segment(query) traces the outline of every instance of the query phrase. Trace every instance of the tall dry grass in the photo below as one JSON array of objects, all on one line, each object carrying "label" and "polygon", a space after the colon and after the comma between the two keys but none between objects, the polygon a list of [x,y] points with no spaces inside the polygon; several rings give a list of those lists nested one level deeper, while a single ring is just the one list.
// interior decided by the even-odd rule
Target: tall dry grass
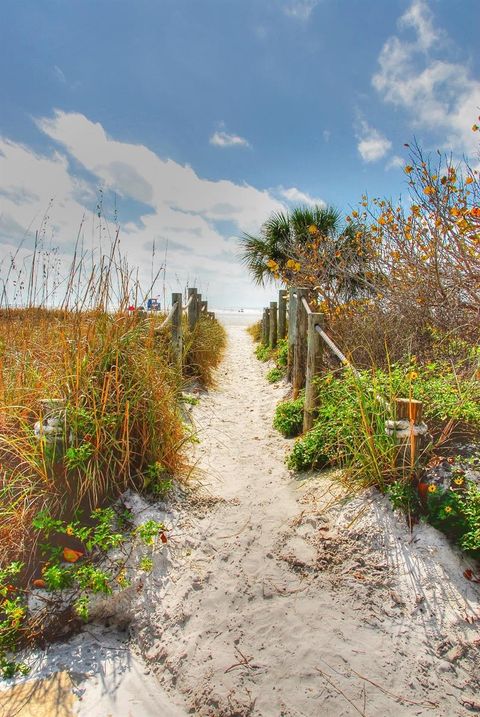
[{"label": "tall dry grass", "polygon": [[[124,259],[115,240],[108,255],[89,265],[76,257],[63,280],[57,277],[55,285],[65,287],[55,304],[47,299],[34,306],[35,296],[48,297],[49,292],[41,289],[41,261],[31,262],[29,279],[16,276],[11,266],[3,283],[3,306],[0,313],[0,566],[20,557],[28,560],[32,553],[29,527],[33,517],[39,510],[47,508],[56,516],[63,517],[79,509],[89,510],[117,497],[128,487],[155,489],[155,480],[180,473],[187,460],[186,451],[190,432],[181,419],[180,399],[184,378],[170,354],[168,330],[158,334],[157,328],[163,317],[159,315],[153,318],[128,310],[130,304],[142,301],[140,289]],[[211,319],[202,319],[193,334],[186,333],[184,363],[188,374],[210,383],[212,368],[220,359],[225,339],[223,329]],[[45,399],[61,399],[60,438],[53,442],[35,435],[34,425],[39,421],[45,426]],[[9,281],[18,284],[19,279],[26,288],[23,307],[13,307]]]}]

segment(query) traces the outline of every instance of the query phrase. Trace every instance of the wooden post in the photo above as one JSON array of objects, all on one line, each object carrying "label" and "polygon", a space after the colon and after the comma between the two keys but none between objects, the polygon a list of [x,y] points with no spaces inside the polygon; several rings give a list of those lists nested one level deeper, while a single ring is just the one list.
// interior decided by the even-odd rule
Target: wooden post
[{"label": "wooden post", "polygon": [[200,303],[200,312],[202,313],[206,313],[207,311],[208,305],[208,301],[204,300],[203,299]]},{"label": "wooden post", "polygon": [[293,399],[297,398],[301,389],[305,386],[306,368],[307,340],[307,313],[302,302],[302,298],[307,298],[309,290],[306,288],[296,288],[296,321],[294,351],[294,359],[292,379],[293,391]]},{"label": "wooden post", "polygon": [[296,297],[294,288],[289,288],[289,297],[288,310],[289,314],[288,323],[288,357],[287,376],[287,380],[291,382],[293,377],[294,354],[294,350],[296,327]]},{"label": "wooden post", "polygon": [[263,310],[261,326],[261,344],[266,345],[268,341],[267,326],[267,310],[265,307]]},{"label": "wooden post", "polygon": [[175,304],[175,310],[173,314],[171,322],[172,332],[172,346],[175,359],[180,369],[181,369],[182,365],[183,342],[182,331],[182,293],[172,293],[172,308]]},{"label": "wooden post", "polygon": [[307,315],[307,354],[306,373],[305,396],[303,427],[303,431],[306,432],[312,428],[318,406],[318,390],[314,379],[320,374],[322,366],[322,353],[323,345],[321,337],[315,329],[315,325],[319,325],[323,329],[323,315],[320,313],[312,313]]},{"label": "wooden post", "polygon": [[276,348],[277,344],[277,302],[273,301],[274,302],[270,302],[270,326],[269,343],[271,348]]},{"label": "wooden post", "polygon": [[397,440],[396,466],[402,477],[414,477],[424,439],[428,429],[422,421],[423,402],[412,399],[399,398],[395,400],[396,420],[386,422],[386,432]]},{"label": "wooden post", "polygon": [[197,288],[188,288],[188,298],[190,302],[187,309],[188,323],[190,331],[193,331],[195,327],[198,320],[198,311]]},{"label": "wooden post", "polygon": [[269,308],[265,308],[264,310],[265,322],[265,338],[264,345],[267,346],[269,345],[270,329],[270,312]]},{"label": "wooden post", "polygon": [[280,290],[278,297],[278,337],[280,340],[286,338],[286,311],[287,307],[285,290]]}]

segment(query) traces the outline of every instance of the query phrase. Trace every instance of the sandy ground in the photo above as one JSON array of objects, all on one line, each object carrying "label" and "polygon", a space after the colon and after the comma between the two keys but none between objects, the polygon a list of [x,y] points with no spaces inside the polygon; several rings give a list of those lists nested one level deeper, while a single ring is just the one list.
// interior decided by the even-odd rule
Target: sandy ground
[{"label": "sandy ground", "polygon": [[271,429],[272,415],[283,389],[265,383],[266,367],[253,359],[251,341],[241,326],[231,326],[227,357],[219,372],[217,390],[204,397],[194,413],[200,439],[197,468],[205,499],[198,496],[184,516],[175,547],[175,579],[156,606],[149,605],[138,620],[138,639],[147,660],[156,671],[163,687],[172,695],[181,696],[192,714],[209,716],[260,715],[373,715],[462,715],[477,703],[478,647],[479,591],[461,575],[466,566],[450,549],[441,535],[423,525],[411,535],[401,519],[394,517],[384,499],[373,493],[348,501],[342,499],[337,484],[324,477],[298,482],[285,469],[284,456],[290,444]]},{"label": "sandy ground", "polygon": [[[271,428],[274,407],[286,389],[265,382],[266,367],[254,359],[251,342],[242,325],[230,325],[227,357],[219,370],[217,389],[205,395],[193,411],[199,439],[195,474],[197,489],[190,491],[169,513],[172,541],[158,553],[153,571],[131,602],[133,643],[115,628],[97,625],[61,646],[52,646],[31,678],[0,696],[7,717],[36,715],[114,717],[193,714],[202,717],[311,717],[439,715],[446,717],[480,712],[479,647],[480,594],[477,586],[462,577],[467,565],[447,544],[444,538],[429,526],[418,526],[411,535],[401,518],[394,517],[385,500],[373,492],[348,500],[330,476],[313,476],[303,482],[288,474],[283,459],[291,444]],[[22,711],[22,699],[30,688],[29,711]],[[123,620],[126,612],[117,605],[117,620]],[[30,707],[37,694],[37,710]]]}]

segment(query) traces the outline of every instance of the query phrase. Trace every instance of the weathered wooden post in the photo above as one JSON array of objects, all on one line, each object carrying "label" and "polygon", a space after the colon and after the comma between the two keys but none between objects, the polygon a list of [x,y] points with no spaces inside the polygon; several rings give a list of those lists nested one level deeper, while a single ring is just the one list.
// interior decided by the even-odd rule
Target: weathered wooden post
[{"label": "weathered wooden post", "polygon": [[189,302],[187,311],[188,323],[190,331],[193,331],[195,327],[198,320],[198,311],[197,292],[197,288],[188,288],[188,298]]},{"label": "weathered wooden post", "polygon": [[276,348],[278,335],[277,332],[277,302],[273,301],[274,302],[270,302],[270,326],[269,343],[271,348]]},{"label": "weathered wooden post", "polygon": [[208,308],[208,301],[204,300],[203,299],[200,303],[200,312],[202,313],[206,313]]},{"label": "weathered wooden post", "polygon": [[280,340],[286,338],[286,311],[287,307],[285,290],[280,290],[278,296],[278,337]]},{"label": "weathered wooden post", "polygon": [[323,329],[323,314],[313,312],[308,314],[307,319],[307,352],[306,371],[305,398],[303,424],[303,431],[306,432],[312,428],[318,406],[318,390],[316,385],[315,378],[320,374],[322,366],[322,353],[323,345],[321,337],[314,327],[318,325]]},{"label": "weathered wooden post", "polygon": [[387,434],[394,437],[397,443],[396,465],[403,478],[407,476],[414,477],[425,436],[428,430],[426,424],[422,422],[423,402],[412,399],[397,398],[395,402],[395,420],[387,420],[385,429]]},{"label": "weathered wooden post", "polygon": [[294,351],[294,359],[292,379],[293,393],[293,399],[297,398],[305,383],[306,369],[307,339],[307,313],[302,301],[303,298],[307,299],[309,290],[306,288],[296,288],[296,321]]},{"label": "weathered wooden post", "polygon": [[293,376],[294,354],[294,350],[296,327],[296,296],[294,288],[289,288],[289,296],[288,311],[289,315],[288,324],[288,355],[287,376],[287,380],[291,382]]},{"label": "weathered wooden post", "polygon": [[268,314],[269,312],[268,308],[264,308],[262,318],[262,336],[261,341],[264,346],[268,345],[269,341],[269,318]]},{"label": "weathered wooden post", "polygon": [[182,332],[182,293],[172,293],[172,308],[175,307],[171,320],[172,340],[172,346],[175,360],[181,370],[182,364],[183,341]]}]

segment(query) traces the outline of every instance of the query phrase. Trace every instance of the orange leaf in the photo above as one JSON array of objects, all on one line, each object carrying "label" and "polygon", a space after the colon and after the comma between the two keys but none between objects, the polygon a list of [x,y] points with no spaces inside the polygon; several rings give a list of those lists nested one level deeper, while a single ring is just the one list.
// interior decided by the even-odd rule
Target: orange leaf
[{"label": "orange leaf", "polygon": [[63,552],[63,556],[65,561],[70,563],[74,563],[78,561],[83,555],[83,553],[69,548],[64,548]]},{"label": "orange leaf", "polygon": [[33,580],[32,584],[34,588],[42,589],[46,587],[46,582],[42,579],[37,579]]},{"label": "orange leaf", "polygon": [[160,535],[160,540],[161,538],[162,543],[166,544],[167,542],[167,538],[165,534],[165,533],[162,532]]}]

